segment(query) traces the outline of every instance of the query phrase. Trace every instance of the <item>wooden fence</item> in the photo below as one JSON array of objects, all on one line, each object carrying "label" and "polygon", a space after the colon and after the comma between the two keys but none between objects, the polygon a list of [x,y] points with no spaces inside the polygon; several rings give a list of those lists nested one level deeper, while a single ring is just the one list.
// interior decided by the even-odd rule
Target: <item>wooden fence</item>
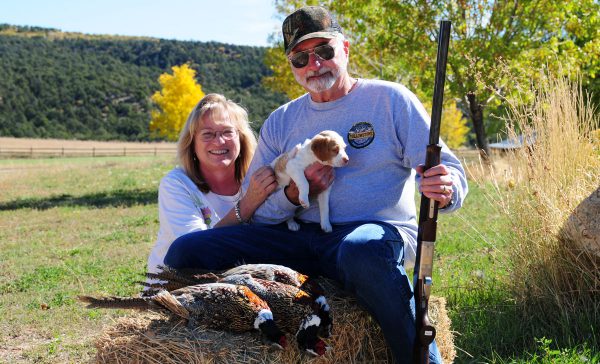
[{"label": "wooden fence", "polygon": [[[54,147],[0,147],[0,158],[28,158],[51,157],[95,157],[118,156],[143,156],[176,155],[176,147],[156,146],[157,147],[130,146],[128,147],[62,147],[58,148]],[[453,151],[461,161],[477,161],[479,154],[477,150],[462,149]]]},{"label": "wooden fence", "polygon": [[25,158],[48,157],[96,157],[119,156],[141,156],[176,155],[176,147],[63,147],[59,148],[43,147],[31,147],[27,148],[7,147],[0,147],[0,158]]}]

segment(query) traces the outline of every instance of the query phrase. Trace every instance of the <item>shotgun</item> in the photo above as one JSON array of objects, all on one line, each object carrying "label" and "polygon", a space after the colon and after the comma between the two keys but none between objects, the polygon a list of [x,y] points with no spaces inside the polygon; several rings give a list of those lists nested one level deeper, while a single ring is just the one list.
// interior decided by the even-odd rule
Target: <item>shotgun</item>
[{"label": "shotgun", "polygon": [[[438,202],[427,197],[422,192],[420,207],[417,243],[416,261],[414,271],[414,281],[416,325],[416,332],[414,358],[414,363],[429,363],[429,346],[435,338],[436,331],[429,321],[428,314],[428,306],[432,282],[432,276],[433,256],[436,237],[438,208]],[[439,164],[441,160],[440,153],[439,136],[443,103],[443,96],[446,68],[451,26],[451,21],[440,21],[433,101],[429,141],[426,150],[425,170]]]}]

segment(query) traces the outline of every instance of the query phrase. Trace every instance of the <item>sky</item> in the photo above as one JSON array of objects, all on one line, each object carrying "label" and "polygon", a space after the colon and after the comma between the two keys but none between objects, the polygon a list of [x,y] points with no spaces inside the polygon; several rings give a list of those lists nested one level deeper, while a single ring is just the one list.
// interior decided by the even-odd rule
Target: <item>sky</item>
[{"label": "sky", "polygon": [[282,20],[276,16],[273,0],[113,0],[0,0],[0,23],[56,28],[63,31],[84,33],[135,36],[147,36],[168,39],[203,41],[215,41],[232,44],[258,46],[267,46],[269,35],[279,31]]}]

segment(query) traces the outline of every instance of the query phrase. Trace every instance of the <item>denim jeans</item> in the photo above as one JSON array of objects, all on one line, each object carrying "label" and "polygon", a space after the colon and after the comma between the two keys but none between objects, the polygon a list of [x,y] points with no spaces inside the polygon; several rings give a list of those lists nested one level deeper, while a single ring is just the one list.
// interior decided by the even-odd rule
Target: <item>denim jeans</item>
[{"label": "denim jeans", "polygon": [[[298,232],[289,231],[285,223],[274,225],[247,225],[218,228],[187,234],[174,241],[165,258],[165,264],[175,268],[198,268],[214,270],[226,269],[243,263],[262,263],[281,264],[310,275],[319,275],[336,280],[348,291],[356,296],[358,301],[367,309],[379,324],[397,363],[411,363],[415,336],[415,310],[411,284],[403,266],[403,240],[395,227],[384,222],[361,222],[333,226],[333,232],[324,233],[317,223],[300,223],[301,227]],[[443,362],[435,342],[430,345],[430,363]]]}]

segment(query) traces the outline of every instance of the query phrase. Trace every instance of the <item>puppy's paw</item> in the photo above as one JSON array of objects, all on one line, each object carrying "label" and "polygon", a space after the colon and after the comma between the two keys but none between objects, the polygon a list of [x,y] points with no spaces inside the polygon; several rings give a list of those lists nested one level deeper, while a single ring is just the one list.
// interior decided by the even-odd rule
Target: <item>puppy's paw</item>
[{"label": "puppy's paw", "polygon": [[300,229],[300,225],[293,219],[289,219],[288,221],[287,219],[287,225],[289,230],[292,231],[297,231]]},{"label": "puppy's paw", "polygon": [[322,221],[321,223],[321,227],[323,231],[328,233],[332,231],[332,228],[331,224],[327,221]]},{"label": "puppy's paw", "polygon": [[299,197],[299,202],[304,209],[305,207],[305,209],[310,207],[310,203],[309,200],[308,195],[304,196]]}]

